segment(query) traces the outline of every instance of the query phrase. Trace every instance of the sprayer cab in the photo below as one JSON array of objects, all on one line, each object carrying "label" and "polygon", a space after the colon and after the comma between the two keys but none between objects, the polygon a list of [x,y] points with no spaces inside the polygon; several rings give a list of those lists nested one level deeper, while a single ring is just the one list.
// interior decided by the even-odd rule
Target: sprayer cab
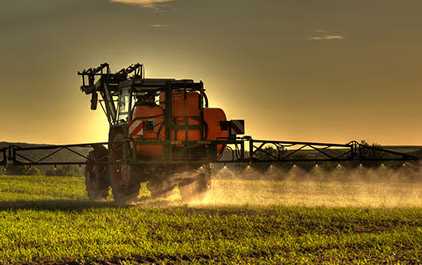
[{"label": "sprayer cab", "polygon": [[78,73],[82,78],[81,90],[86,94],[91,96],[91,109],[96,110],[99,102],[106,115],[110,126],[110,141],[113,141],[117,134],[122,135],[126,139],[130,139],[133,150],[137,158],[146,159],[213,159],[222,155],[225,145],[216,143],[218,141],[226,141],[232,139],[236,139],[237,135],[244,134],[244,122],[240,120],[228,121],[226,115],[222,109],[216,108],[209,108],[208,100],[202,81],[198,82],[187,79],[180,80],[172,79],[157,79],[145,78],[143,64],[132,65],[115,73],[111,72],[109,65],[105,63],[96,68],[91,68]]}]

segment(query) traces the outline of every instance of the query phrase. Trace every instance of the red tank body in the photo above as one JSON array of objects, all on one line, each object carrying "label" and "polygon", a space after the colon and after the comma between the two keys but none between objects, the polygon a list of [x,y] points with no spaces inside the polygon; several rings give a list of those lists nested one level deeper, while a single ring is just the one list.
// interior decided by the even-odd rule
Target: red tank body
[{"label": "red tank body", "polygon": [[[201,94],[197,92],[192,92],[178,91],[173,93],[172,98],[172,117],[175,123],[179,128],[171,131],[171,141],[177,142],[176,147],[183,148],[186,141],[191,142],[205,140],[209,141],[216,140],[226,140],[230,137],[228,130],[222,130],[220,125],[222,121],[226,121],[226,116],[223,110],[216,108],[202,108]],[[154,141],[160,141],[164,142],[166,133],[164,125],[165,101],[165,92],[160,93],[160,105],[149,104],[141,105],[136,105],[133,111],[132,119],[129,124],[129,133],[131,138],[135,140],[144,140],[145,142],[136,144],[135,148],[136,152],[139,157],[155,159],[162,157],[164,149],[163,145],[159,143],[154,143]],[[218,145],[217,150],[218,156],[224,151],[224,145]],[[201,132],[201,124],[205,130]],[[195,126],[195,128],[190,128],[187,126]],[[152,143],[148,143],[148,141],[153,141]]]},{"label": "red tank body", "polygon": [[[207,135],[206,140],[227,140],[229,137],[229,131],[227,130],[222,130],[221,125],[220,127],[221,122],[226,121],[226,116],[223,110],[218,108],[208,108],[204,109],[204,120],[207,126]],[[218,155],[221,155],[224,150],[225,146],[223,145],[217,145],[217,151]]]},{"label": "red tank body", "polygon": [[[201,123],[201,115],[200,94],[196,92],[185,92],[183,91],[174,93],[172,98],[173,114],[173,118],[175,121],[176,125],[183,127],[186,126],[199,126]],[[172,131],[171,135],[173,140],[182,142],[187,141],[197,141],[201,140],[201,132],[200,128],[195,129],[191,128],[187,130],[185,128],[181,128],[175,131]],[[178,145],[183,147],[183,144]]]},{"label": "red tank body", "polygon": [[[138,105],[140,106],[135,106],[132,117],[132,120],[129,126],[129,132],[132,139],[138,140],[153,141],[157,141],[164,140],[165,136],[165,131],[163,127],[164,116],[164,112],[162,108],[158,106],[146,105]],[[160,144],[153,144],[136,144],[135,149],[138,155],[148,158],[158,158],[162,156],[163,150],[163,146]]]}]

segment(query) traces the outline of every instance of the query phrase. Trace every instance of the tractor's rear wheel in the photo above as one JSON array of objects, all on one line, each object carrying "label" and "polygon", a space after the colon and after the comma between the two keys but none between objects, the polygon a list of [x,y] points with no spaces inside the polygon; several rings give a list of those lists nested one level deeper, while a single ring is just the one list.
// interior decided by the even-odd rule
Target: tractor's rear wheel
[{"label": "tractor's rear wheel", "polygon": [[117,171],[113,173],[112,182],[111,180],[113,198],[116,203],[121,204],[126,204],[134,202],[138,199],[140,186],[140,181],[137,179],[136,174],[134,167],[126,164],[122,164],[120,165],[116,165],[114,169]]},{"label": "tractor's rear wheel", "polygon": [[90,200],[106,200],[109,192],[110,184],[110,178],[107,164],[108,156],[108,151],[104,146],[100,145],[94,147],[94,150],[89,153],[88,156],[87,164],[85,168],[85,186],[88,196]]}]

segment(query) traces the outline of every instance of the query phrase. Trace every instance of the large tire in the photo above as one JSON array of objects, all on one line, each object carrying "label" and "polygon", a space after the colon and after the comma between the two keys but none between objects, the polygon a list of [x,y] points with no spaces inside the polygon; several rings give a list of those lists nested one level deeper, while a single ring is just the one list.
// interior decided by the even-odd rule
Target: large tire
[{"label": "large tire", "polygon": [[140,182],[140,178],[138,178],[138,173],[136,167],[129,165],[124,161],[124,157],[125,149],[129,151],[129,145],[124,142],[125,139],[122,133],[118,133],[114,135],[111,146],[110,158],[111,162],[111,183],[113,198],[115,202],[121,205],[128,204],[137,200],[139,194]]},{"label": "large tire", "polygon": [[137,201],[139,195],[140,183],[136,176],[135,168],[129,165],[125,164],[121,164],[119,167],[119,173],[113,174],[112,181],[111,180],[113,198],[116,203],[121,204],[128,204]]},{"label": "large tire", "polygon": [[107,164],[108,158],[108,151],[103,145],[97,145],[99,146],[94,146],[94,150],[88,154],[88,159],[87,164],[85,168],[85,186],[87,194],[90,200],[100,201],[102,200],[106,200],[109,192],[110,184],[110,178]]}]

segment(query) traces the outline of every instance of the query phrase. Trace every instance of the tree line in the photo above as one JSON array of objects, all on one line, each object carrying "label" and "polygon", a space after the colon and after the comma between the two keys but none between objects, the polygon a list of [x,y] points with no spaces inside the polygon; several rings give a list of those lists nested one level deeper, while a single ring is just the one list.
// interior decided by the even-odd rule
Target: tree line
[{"label": "tree line", "polygon": [[8,165],[8,166],[0,168],[0,175],[4,175],[27,176],[83,176],[84,168],[79,166],[71,165],[66,165],[54,167],[55,166],[45,166],[41,167],[31,166],[24,166]]}]

